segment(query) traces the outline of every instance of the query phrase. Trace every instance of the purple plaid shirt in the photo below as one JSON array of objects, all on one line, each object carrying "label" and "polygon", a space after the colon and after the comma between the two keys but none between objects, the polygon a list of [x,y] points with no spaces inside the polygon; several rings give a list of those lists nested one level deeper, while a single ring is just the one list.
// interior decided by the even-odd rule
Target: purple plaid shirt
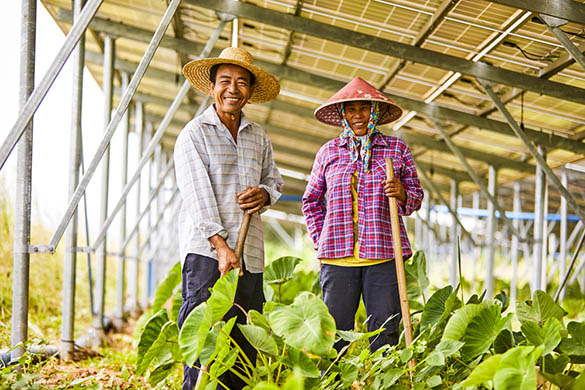
[{"label": "purple plaid shirt", "polygon": [[[396,177],[400,179],[407,196],[406,204],[398,203],[399,215],[409,215],[420,208],[423,197],[423,193],[409,148],[401,139],[376,133],[372,141],[372,154],[370,173],[365,173],[361,159],[352,163],[347,139],[336,138],[323,145],[317,154],[309,181],[302,199],[303,205],[302,210],[305,217],[309,233],[314,243],[318,258],[336,259],[352,256],[354,247],[353,234],[351,182],[352,175],[357,169],[358,187],[358,240],[360,244],[359,257],[365,259],[394,259],[392,241],[389,204],[388,199],[384,193],[382,182],[386,177],[386,158],[392,158]],[[412,253],[404,224],[400,218],[401,239],[404,258],[410,257]]]}]

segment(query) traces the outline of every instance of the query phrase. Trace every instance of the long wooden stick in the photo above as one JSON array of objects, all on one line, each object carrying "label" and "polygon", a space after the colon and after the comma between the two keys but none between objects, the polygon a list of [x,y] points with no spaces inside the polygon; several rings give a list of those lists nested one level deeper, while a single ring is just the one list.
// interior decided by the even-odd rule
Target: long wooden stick
[{"label": "long wooden stick", "polygon": [[[234,250],[234,254],[241,263],[244,246],[248,231],[251,220],[252,215],[245,211],[244,210],[244,215],[238,234]],[[203,376],[207,374],[209,367],[205,365],[201,367],[196,384],[194,388],[195,390],[199,390],[202,383]],[[240,276],[244,275],[243,274],[243,269],[240,263]]]},{"label": "long wooden stick", "polygon": [[[391,221],[392,234],[394,254],[394,259],[396,270],[399,290],[402,318],[405,331],[405,339],[406,347],[409,347],[413,340],[412,331],[412,326],[408,298],[402,248],[397,200],[396,197],[389,197],[389,202]],[[394,179],[394,173],[393,162],[391,158],[387,158],[386,163],[387,179],[390,180]],[[409,362],[409,366],[412,370],[416,363],[414,359]],[[411,383],[412,381],[412,371],[411,373]]]}]

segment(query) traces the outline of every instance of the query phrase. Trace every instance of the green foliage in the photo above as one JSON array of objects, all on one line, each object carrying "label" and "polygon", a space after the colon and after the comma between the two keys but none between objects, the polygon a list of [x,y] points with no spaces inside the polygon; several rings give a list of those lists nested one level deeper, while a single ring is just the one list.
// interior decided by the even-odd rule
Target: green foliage
[{"label": "green foliage", "polygon": [[[403,336],[399,345],[383,347],[371,354],[367,341],[381,332],[338,331],[322,300],[310,291],[315,275],[293,272],[301,260],[293,257],[279,258],[269,270],[265,288],[277,287],[278,300],[267,301],[262,312],[249,311],[247,324],[238,325],[246,338],[258,351],[258,359],[253,363],[242,355],[230,336],[235,320],[222,318],[232,305],[237,285],[237,273],[233,271],[217,282],[208,301],[193,309],[179,333],[174,318],[164,308],[146,323],[139,345],[138,367],[141,373],[151,369],[149,381],[156,384],[182,360],[191,365],[198,357],[205,368],[201,389],[216,388],[219,376],[239,361],[244,367],[243,378],[251,389],[396,389],[409,387],[412,378],[412,389],[536,389],[538,372],[546,382],[564,389],[581,389],[585,384],[585,376],[580,365],[585,361],[585,323],[573,321],[564,327],[565,311],[544,292],[536,292],[532,301],[516,303],[519,328],[512,326],[513,313],[507,313],[508,299],[505,293],[498,294],[492,299],[484,300],[484,295],[472,295],[464,305],[457,295],[459,289],[448,286],[434,291],[426,303],[422,292],[428,288],[424,254],[418,252],[406,265],[410,300],[420,305],[420,310],[413,314],[414,342],[406,349]],[[333,342],[340,338],[350,343],[339,355],[333,348]],[[284,304],[283,296],[294,298]],[[364,329],[363,324],[358,324],[357,329]]]}]

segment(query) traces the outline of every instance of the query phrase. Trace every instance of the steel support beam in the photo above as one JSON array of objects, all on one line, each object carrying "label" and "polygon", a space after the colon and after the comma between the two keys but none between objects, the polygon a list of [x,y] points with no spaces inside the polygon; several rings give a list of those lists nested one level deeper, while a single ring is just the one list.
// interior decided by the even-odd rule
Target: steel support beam
[{"label": "steel support beam", "polygon": [[[566,271],[567,240],[567,223],[568,211],[567,202],[565,198],[561,198],[561,203],[560,212],[561,216],[560,227],[560,234],[559,241],[560,239],[559,257],[557,261],[559,262],[559,274],[562,278]],[[568,186],[568,177],[567,172],[564,168],[561,174],[561,180],[562,184],[566,187]],[[562,288],[559,295],[560,301],[564,301],[565,290],[566,289]]]},{"label": "steel support beam", "polygon": [[585,69],[585,57],[581,51],[575,45],[565,34],[560,27],[568,22],[565,20],[556,18],[545,15],[540,15],[541,20],[542,20],[552,33],[563,46],[574,60],[579,63],[582,68]]},{"label": "steel support beam", "polygon": [[[495,253],[497,244],[496,241],[495,234],[497,226],[497,222],[495,212],[498,207],[497,202],[489,201],[487,207],[488,211],[487,226],[487,244],[486,269],[485,284],[486,296],[490,299],[494,293],[494,273]],[[492,199],[496,199],[497,195],[497,169],[491,165],[489,167],[489,177],[488,192],[490,200]],[[500,211],[501,219],[503,213]]]},{"label": "steel support beam", "polygon": [[[402,108],[441,120],[458,122],[462,124],[492,131],[498,133],[512,136],[514,133],[505,122],[486,118],[476,115],[443,107],[433,103],[427,104],[423,102],[394,94],[387,94]],[[265,61],[257,60],[255,64],[278,76],[279,78],[291,80],[329,90],[336,91],[345,85],[345,81],[337,80],[314,74],[298,69],[271,63]],[[525,128],[526,134],[535,142],[549,148],[557,148],[585,155],[585,143],[556,135],[545,133],[539,130]],[[142,42],[147,42],[153,34],[149,31],[102,19],[96,18],[91,25],[92,29],[99,31],[119,34],[129,39],[133,39]],[[203,45],[188,41],[169,37],[165,37],[160,46],[170,49],[192,53],[201,51]],[[278,100],[274,100],[267,104],[275,110],[292,112],[298,115],[313,117],[313,113],[311,109],[305,107],[290,105],[289,103]],[[183,77],[177,74],[153,69],[149,69],[150,74],[154,77],[171,82],[175,82],[177,77]],[[137,65],[130,62],[120,60],[120,69],[133,72]],[[60,8],[57,19],[61,21],[71,21],[71,13]],[[88,62],[101,63],[101,57],[98,53],[91,54],[87,52],[86,57]],[[218,55],[220,50],[213,50],[211,55]]]},{"label": "steel support beam", "polygon": [[[115,317],[117,321],[122,321],[124,313],[124,301],[126,289],[125,281],[126,277],[126,248],[120,249],[117,261],[116,297]],[[128,143],[130,124],[130,107],[126,111],[122,120],[122,159],[121,163],[122,173],[120,178],[121,182],[121,187],[124,188],[127,183],[128,173]],[[125,240],[127,233],[126,227],[127,221],[127,209],[125,203],[120,211],[120,240]],[[122,89],[126,90],[128,87],[130,75],[126,72],[122,72]]]},{"label": "steel support beam", "polygon": [[[69,360],[73,359],[74,345],[75,313],[76,281],[77,248],[78,224],[78,215],[76,211],[68,228],[66,235],[63,283],[62,323],[61,328],[61,351],[63,360]],[[70,133],[69,181],[68,196],[72,195],[78,184],[81,164],[82,138],[82,127],[81,123],[82,113],[83,77],[85,45],[85,34],[82,34],[78,44],[74,50],[73,56],[71,124]],[[74,0],[73,7],[76,21],[81,11],[85,0]]]},{"label": "steel support beam", "polygon": [[[95,285],[96,289],[96,311],[93,326],[102,338],[104,329],[103,319],[105,314],[105,287],[107,260],[107,242],[104,236],[104,239],[100,246],[96,248],[96,281]],[[104,105],[104,131],[107,132],[110,121],[113,101],[114,61],[115,55],[115,39],[107,34],[104,41],[104,58],[103,81]],[[104,152],[102,164],[101,189],[101,197],[99,217],[99,221],[103,223],[107,219],[108,208],[109,186],[109,170],[110,150],[108,145]]]},{"label": "steel support beam", "polygon": [[[533,237],[534,241],[533,252],[533,261],[532,265],[533,273],[531,288],[532,292],[538,290],[542,290],[541,281],[542,283],[542,270],[543,248],[544,203],[545,193],[546,179],[544,171],[541,165],[539,165],[536,170],[535,181],[535,195],[534,214]],[[545,151],[540,148],[542,153]]]},{"label": "steel support beam", "polygon": [[[490,200],[489,204],[493,205],[494,210],[496,210],[500,213],[500,217],[508,227],[510,229],[511,233],[523,240],[518,231],[514,227],[509,219],[505,217],[505,212],[499,204],[494,193],[487,188],[468,162],[458,146],[453,141],[439,122],[433,119],[433,122],[436,128],[449,148],[460,161],[474,181],[479,187],[484,196],[485,196]],[[496,171],[493,164],[489,164],[489,171],[490,173],[489,178],[490,184],[492,179],[492,170]],[[495,183],[494,188],[495,190]]]},{"label": "steel support beam", "polygon": [[[512,235],[511,242],[511,249],[512,271],[511,281],[510,288],[510,301],[513,306],[515,306],[516,299],[517,295],[517,271],[519,252],[519,241],[517,236]],[[514,191],[513,198],[513,210],[515,214],[519,214],[521,211],[521,201],[520,192],[521,186],[519,182],[515,182],[513,187]],[[519,231],[520,229],[520,222],[518,219],[514,219],[513,223],[515,228]]]},{"label": "steel support beam", "polygon": [[[457,215],[452,213],[451,236],[451,262],[449,266],[449,281],[450,285],[454,288],[456,287],[459,281],[458,272],[458,261],[459,259],[458,252],[459,247],[457,231],[458,233]],[[450,196],[451,209],[456,212],[457,208],[458,189],[458,185],[457,180],[451,179],[450,184],[451,187]]]},{"label": "steel support beam", "polygon": [[585,25],[585,5],[571,0],[533,0],[529,1],[523,0],[489,0],[492,2],[515,8],[523,9],[537,13],[543,14],[564,19],[580,24]]},{"label": "steel support beam", "polygon": [[511,114],[498,98],[498,97],[488,84],[483,79],[478,79],[483,88],[488,94],[498,109],[504,116],[507,122],[524,144],[542,169],[548,178],[565,199],[567,200],[568,204],[579,217],[581,221],[585,221],[585,213],[581,208],[572,195],[562,183],[551,168],[547,164],[545,159],[541,153],[539,153],[536,147],[519,126]]},{"label": "steel support beam", "polygon": [[[138,306],[138,286],[139,264],[139,259],[138,250],[140,246],[140,235],[136,233],[134,241],[134,253],[135,259],[131,260],[129,272],[128,276],[129,306],[131,310],[136,310]],[[140,102],[135,102],[135,133],[137,134],[139,142],[138,151],[139,149],[138,159],[139,161],[144,151],[144,147],[147,136],[144,124],[144,105]],[[141,177],[139,177],[137,183],[136,190],[135,209],[136,221],[140,215],[141,205],[141,196],[142,188]],[[138,230],[140,225],[138,223]]]},{"label": "steel support beam", "polygon": [[301,17],[233,0],[184,0],[189,4],[228,13],[240,17],[257,21],[293,31],[302,31],[303,33],[341,44],[356,47],[365,50],[403,59],[484,79],[492,82],[504,84],[578,103],[585,104],[585,90],[560,83],[541,79],[521,73],[499,68],[483,63],[470,61],[458,57],[389,40]]},{"label": "steel support beam", "polygon": [[[33,123],[29,119],[22,127],[24,135],[18,143],[17,161],[16,198],[14,228],[13,257],[12,286],[11,359],[17,361],[24,353],[26,348],[24,344],[28,338],[29,277],[30,273],[30,257],[29,253],[31,220],[32,162]],[[21,4],[21,22],[20,35],[21,39],[19,105],[21,110],[26,107],[27,99],[34,93],[36,32],[36,0],[23,0]]]},{"label": "steel support beam", "polygon": [[152,59],[169,24],[172,19],[174,13],[182,0],[172,0],[156,30],[148,46],[137,70],[129,85],[128,89],[122,98],[106,130],[106,132],[87,170],[74,194],[69,201],[66,211],[49,245],[55,248],[58,243],[78,204],[81,197],[85,191],[102,157],[105,153],[121,119],[129,104],[131,99],[144,75],[145,72]]},{"label": "steel support beam", "polygon": [[19,116],[12,128],[6,139],[0,148],[0,171],[8,157],[22,135],[49,89],[53,83],[70,54],[87,28],[89,23],[97,11],[103,0],[90,0],[79,16],[78,21],[73,25],[62,46],[43,78],[36,88],[31,92],[26,101],[21,107]]}]

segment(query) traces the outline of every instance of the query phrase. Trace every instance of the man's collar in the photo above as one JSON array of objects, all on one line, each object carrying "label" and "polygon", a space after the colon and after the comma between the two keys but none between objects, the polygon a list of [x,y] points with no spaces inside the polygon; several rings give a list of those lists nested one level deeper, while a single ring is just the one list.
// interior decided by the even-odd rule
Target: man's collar
[{"label": "man's collar", "polygon": [[[201,116],[201,122],[219,127],[222,123],[215,109],[215,105],[211,104],[203,113]],[[240,123],[239,127],[238,132],[250,125],[251,125],[251,122],[244,114],[242,110],[240,113],[241,117],[240,118]]]}]

